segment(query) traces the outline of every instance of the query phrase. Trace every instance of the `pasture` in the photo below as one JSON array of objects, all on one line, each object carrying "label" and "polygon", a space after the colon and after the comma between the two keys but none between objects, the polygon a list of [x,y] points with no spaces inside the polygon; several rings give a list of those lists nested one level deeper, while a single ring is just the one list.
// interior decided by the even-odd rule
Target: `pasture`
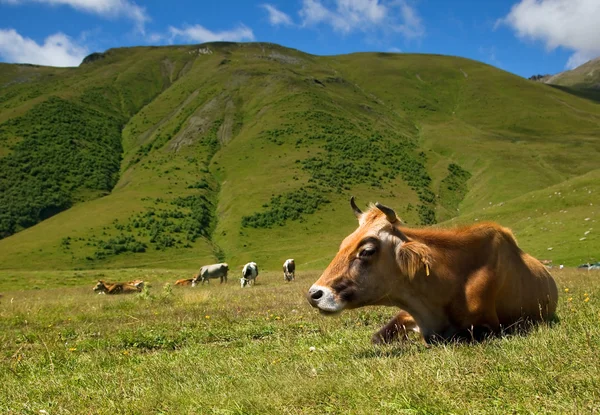
[{"label": "pasture", "polygon": [[[369,337],[395,313],[393,309],[375,307],[349,311],[335,317],[323,317],[306,303],[304,294],[320,273],[297,270],[296,282],[284,283],[282,272],[261,272],[254,287],[240,289],[238,271],[232,269],[227,286],[216,281],[195,288],[166,286],[179,278],[189,278],[195,270],[181,271],[157,270],[29,272],[0,271],[0,385],[0,414],[260,414],[491,413],[600,413],[600,272],[565,269],[552,271],[559,285],[558,324],[537,326],[527,335],[509,336],[476,344],[447,344],[427,348],[415,338],[388,346],[371,346]],[[117,296],[95,295],[91,289],[98,278],[116,282],[140,278],[150,282],[151,288],[139,294]]]}]

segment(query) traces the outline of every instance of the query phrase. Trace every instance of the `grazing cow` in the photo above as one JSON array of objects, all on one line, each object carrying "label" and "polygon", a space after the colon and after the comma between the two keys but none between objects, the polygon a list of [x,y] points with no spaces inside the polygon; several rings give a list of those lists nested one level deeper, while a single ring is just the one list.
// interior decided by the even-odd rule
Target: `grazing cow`
[{"label": "grazing cow", "polygon": [[93,289],[93,291],[99,294],[124,294],[137,293],[142,291],[143,283],[136,285],[128,283],[108,283],[100,279]]},{"label": "grazing cow", "polygon": [[295,280],[295,264],[294,259],[287,259],[284,263],[283,265],[284,281],[290,281]]},{"label": "grazing cow", "polygon": [[539,261],[521,250],[510,230],[492,222],[450,230],[404,228],[392,209],[377,203],[363,214],[351,198],[351,205],[359,222],[359,227],[343,241],[335,258],[308,292],[308,301],[325,315],[369,305],[382,305],[400,307],[400,313],[372,337],[375,343],[389,342],[411,330],[420,332],[426,342],[465,338],[474,338],[486,333],[500,334],[503,328],[517,327],[524,320],[534,322],[552,319],[556,309],[558,294],[554,279]]},{"label": "grazing cow", "polygon": [[196,275],[194,278],[182,279],[177,280],[175,283],[176,286],[190,286],[194,287],[198,284],[195,281],[196,277]]},{"label": "grazing cow", "polygon": [[247,285],[249,286],[254,284],[258,275],[258,265],[254,262],[249,262],[243,267],[242,274],[242,278],[240,279],[241,287],[242,289]]},{"label": "grazing cow", "polygon": [[200,281],[204,284],[204,282],[209,282],[210,279],[220,278],[220,283],[227,282],[227,275],[229,268],[227,263],[219,263],[210,265],[202,266],[195,278],[194,277],[194,282],[197,283]]}]

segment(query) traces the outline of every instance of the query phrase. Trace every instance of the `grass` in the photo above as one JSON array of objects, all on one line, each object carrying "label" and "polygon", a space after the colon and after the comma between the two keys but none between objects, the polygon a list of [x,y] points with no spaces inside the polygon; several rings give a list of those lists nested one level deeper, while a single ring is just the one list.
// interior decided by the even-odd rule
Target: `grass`
[{"label": "grass", "polygon": [[[2,344],[0,371],[0,413],[39,413],[40,409],[52,414],[87,413],[219,413],[223,414],[272,413],[298,414],[303,413],[594,413],[600,410],[600,362],[597,357],[600,344],[600,281],[593,272],[566,269],[553,271],[561,291],[558,310],[560,322],[550,327],[541,325],[527,335],[505,337],[473,345],[453,344],[425,347],[414,338],[406,343],[374,348],[369,341],[370,335],[393,315],[393,309],[368,308],[346,312],[337,317],[325,318],[309,307],[303,295],[319,273],[299,270],[295,283],[285,284],[280,273],[260,273],[256,287],[241,289],[233,276],[227,285],[213,284],[195,288],[163,288],[163,284],[190,275],[193,270],[114,270],[70,272],[2,272],[4,296],[0,299],[0,340]],[[109,280],[147,279],[152,285],[148,293],[128,296],[102,296],[91,293],[93,282],[100,276]]]}]

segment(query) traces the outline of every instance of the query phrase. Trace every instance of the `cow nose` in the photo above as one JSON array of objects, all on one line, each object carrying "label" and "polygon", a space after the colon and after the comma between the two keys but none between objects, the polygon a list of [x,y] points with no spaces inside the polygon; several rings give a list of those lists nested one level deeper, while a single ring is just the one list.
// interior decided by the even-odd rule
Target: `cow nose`
[{"label": "cow nose", "polygon": [[323,295],[323,290],[318,289],[318,290],[311,292],[309,292],[311,299],[316,300],[320,299]]},{"label": "cow nose", "polygon": [[324,292],[321,288],[317,286],[314,286],[309,289],[307,296],[308,301],[313,307],[317,307],[320,299],[324,296]]}]

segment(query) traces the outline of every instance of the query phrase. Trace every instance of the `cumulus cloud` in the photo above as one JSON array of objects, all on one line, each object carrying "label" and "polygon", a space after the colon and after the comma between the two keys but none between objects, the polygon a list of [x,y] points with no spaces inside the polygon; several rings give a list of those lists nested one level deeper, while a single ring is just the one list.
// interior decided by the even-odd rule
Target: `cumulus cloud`
[{"label": "cumulus cloud", "polygon": [[385,1],[381,0],[333,0],[325,4],[320,0],[303,0],[301,9],[299,13],[304,26],[313,26],[321,24],[329,25],[338,33],[346,34],[356,31],[369,31],[382,30],[388,32],[402,33],[406,38],[416,38],[424,35],[424,28],[420,17],[415,9],[408,4],[406,0]]},{"label": "cumulus cloud", "polygon": [[292,18],[291,20],[290,16],[274,7],[273,5],[267,4],[262,4],[261,7],[265,9],[268,13],[269,21],[271,25],[276,26],[282,25],[289,26],[293,25]]},{"label": "cumulus cloud", "polygon": [[243,24],[231,30],[220,31],[214,32],[200,25],[188,26],[183,28],[169,27],[170,40],[173,41],[177,38],[180,38],[186,41],[201,43],[217,41],[229,41],[233,42],[244,41],[253,41],[255,37],[252,30]]},{"label": "cumulus cloud", "polygon": [[144,32],[144,26],[150,19],[144,7],[140,7],[134,2],[127,0],[0,0],[0,2],[16,5],[26,3],[40,3],[55,6],[69,6],[77,10],[112,18],[125,17],[134,21],[139,31]]},{"label": "cumulus cloud", "polygon": [[571,69],[600,54],[600,26],[599,22],[600,14],[600,1],[596,0],[522,0],[513,6],[509,14],[498,21],[495,25],[507,25],[514,29],[518,37],[543,42],[550,51],[560,46],[575,52],[568,60],[566,67]]},{"label": "cumulus cloud", "polygon": [[87,48],[77,44],[69,37],[62,33],[57,33],[47,37],[43,44],[39,44],[32,39],[23,37],[19,33],[12,29],[5,30],[0,28],[0,54],[6,62],[17,63],[27,63],[52,66],[59,66],[63,67],[74,66],[78,66],[82,60],[88,53]]}]

